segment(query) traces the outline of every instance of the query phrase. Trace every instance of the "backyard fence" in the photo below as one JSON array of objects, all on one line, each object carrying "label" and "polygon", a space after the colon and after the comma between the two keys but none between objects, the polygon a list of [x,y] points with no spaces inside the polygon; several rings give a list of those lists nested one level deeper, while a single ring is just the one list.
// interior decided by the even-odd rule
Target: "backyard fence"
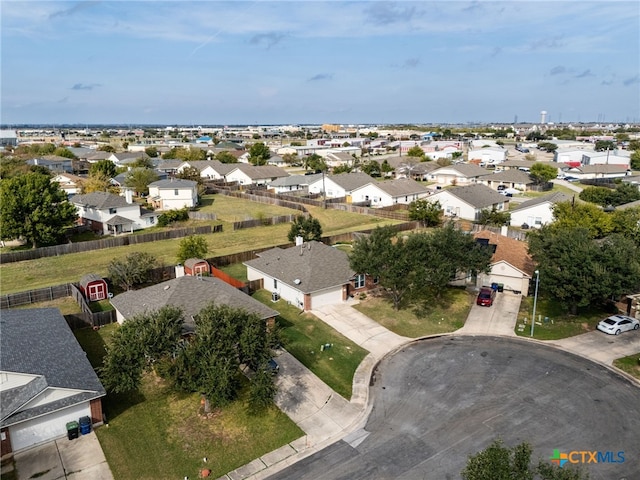
[{"label": "backyard fence", "polygon": [[44,302],[71,296],[71,288],[72,284],[64,284],[32,290],[8,294],[0,296],[0,309],[5,309],[36,303]]},{"label": "backyard fence", "polygon": [[271,217],[266,217],[259,219],[254,219],[242,221],[234,222],[233,225],[233,229],[236,230],[261,226],[274,225],[284,223],[290,223],[294,221],[300,215],[295,215],[287,215]]}]

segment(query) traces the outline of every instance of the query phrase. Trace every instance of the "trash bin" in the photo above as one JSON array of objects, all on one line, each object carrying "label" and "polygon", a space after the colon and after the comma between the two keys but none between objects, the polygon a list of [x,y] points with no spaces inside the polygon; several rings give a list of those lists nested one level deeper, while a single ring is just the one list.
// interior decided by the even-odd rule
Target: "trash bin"
[{"label": "trash bin", "polygon": [[491,289],[495,291],[498,291],[499,287],[499,284],[494,282],[495,283],[491,283]]},{"label": "trash bin", "polygon": [[78,422],[73,421],[66,423],[67,433],[68,439],[71,440],[79,437],[79,426]]},{"label": "trash bin", "polygon": [[88,416],[84,416],[79,419],[79,425],[80,433],[83,435],[89,434],[91,431],[91,418]]},{"label": "trash bin", "polygon": [[503,292],[504,290],[504,285],[505,284],[501,283],[496,284],[498,285],[498,292]]}]

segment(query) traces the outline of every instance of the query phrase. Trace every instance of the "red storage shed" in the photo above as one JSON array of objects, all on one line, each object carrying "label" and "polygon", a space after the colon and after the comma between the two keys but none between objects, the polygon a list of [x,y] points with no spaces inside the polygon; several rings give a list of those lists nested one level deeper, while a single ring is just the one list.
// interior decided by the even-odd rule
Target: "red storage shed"
[{"label": "red storage shed", "polygon": [[105,280],[97,274],[87,274],[82,277],[80,281],[80,289],[88,301],[98,301],[108,298],[108,286]]}]

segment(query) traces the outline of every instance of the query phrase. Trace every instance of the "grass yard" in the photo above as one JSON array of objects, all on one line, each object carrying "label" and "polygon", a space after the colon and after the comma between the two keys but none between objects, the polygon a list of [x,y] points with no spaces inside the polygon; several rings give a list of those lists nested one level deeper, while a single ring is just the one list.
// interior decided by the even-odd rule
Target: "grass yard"
[{"label": "grass yard", "polygon": [[[240,399],[224,409],[216,410],[212,414],[204,415],[200,412],[200,394],[173,393],[156,375],[149,374],[144,378],[140,391],[126,395],[108,395],[103,401],[108,426],[100,427],[96,432],[116,480],[197,477],[200,469],[204,467],[211,469],[211,478],[217,478],[283,445],[304,435],[297,425],[276,408],[258,416],[249,415],[246,406],[246,389]],[[87,354],[94,367],[101,364],[110,335],[118,326],[114,323],[99,330],[83,329],[74,332]],[[208,457],[208,463],[203,463],[203,457]]]},{"label": "grass yard", "polygon": [[[295,307],[282,300],[275,303],[271,303],[271,293],[265,290],[261,290],[252,295],[256,299],[276,310],[281,314],[277,318],[277,323],[281,329],[284,348],[335,391],[347,400],[351,398],[353,378],[355,371],[368,352],[332,328],[316,317],[308,313],[303,313]],[[321,344],[332,344],[331,348],[321,351]]]},{"label": "grass yard", "polygon": [[618,368],[640,380],[640,352],[637,353],[626,357],[624,357],[614,360],[613,365]]},{"label": "grass yard", "polygon": [[[536,324],[534,328],[534,338],[541,340],[554,340],[577,335],[595,330],[597,323],[605,317],[612,314],[606,311],[592,308],[580,310],[576,316],[569,315],[564,309],[560,302],[538,296],[536,308],[536,317],[541,324]],[[531,325],[530,321],[533,311],[533,296],[522,298],[518,315],[517,325],[525,324],[523,332],[516,328],[516,333],[520,336],[530,337]],[[548,317],[548,321],[544,321],[545,317]]]},{"label": "grass yard", "polygon": [[412,338],[416,338],[424,336],[455,331],[463,326],[473,303],[475,297],[464,289],[456,288],[449,288],[443,294],[442,298],[437,301],[431,300],[420,303],[414,303],[395,311],[391,301],[382,297],[369,295],[354,306],[357,310],[373,319],[388,329],[400,335]]},{"label": "grass yard", "polygon": [[80,306],[78,304],[72,297],[64,297],[53,300],[42,302],[27,304],[15,307],[10,307],[13,309],[22,309],[45,308],[58,308],[62,315],[76,314],[81,312]]},{"label": "grass yard", "polygon": [[232,223],[239,221],[302,213],[297,210],[280,206],[248,201],[243,199],[234,197],[217,194],[202,195],[199,211],[205,213],[215,213],[220,221]]},{"label": "grass yard", "polygon": [[[34,289],[71,282],[76,282],[86,273],[94,273],[108,277],[108,264],[115,258],[123,258],[133,251],[143,251],[154,255],[160,264],[169,265],[175,264],[181,238],[141,244],[44,258],[0,265],[0,293],[4,294]],[[286,243],[291,224],[279,224],[232,231],[226,224],[223,232],[204,235],[208,245],[208,256],[217,256],[240,252],[250,249]],[[324,235],[331,235],[364,229],[373,228],[378,225],[397,223],[389,220],[345,212],[311,207],[312,215],[320,220]],[[241,211],[248,211],[262,205],[251,201],[232,198],[240,203],[235,205]],[[216,196],[215,203],[226,201],[232,197]],[[196,225],[193,221],[188,225]]]},{"label": "grass yard", "polygon": [[247,275],[247,268],[241,263],[237,263],[226,266],[220,268],[223,272],[240,281],[244,282],[248,282]]}]

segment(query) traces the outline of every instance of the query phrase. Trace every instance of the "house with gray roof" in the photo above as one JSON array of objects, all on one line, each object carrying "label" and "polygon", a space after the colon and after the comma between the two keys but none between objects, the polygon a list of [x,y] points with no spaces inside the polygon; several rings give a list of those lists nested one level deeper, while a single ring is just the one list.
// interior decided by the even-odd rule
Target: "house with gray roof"
[{"label": "house with gray roof", "polygon": [[517,169],[510,169],[499,172],[491,173],[478,178],[478,183],[486,185],[495,190],[498,190],[498,186],[504,189],[516,189],[523,192],[530,188],[535,182],[531,178],[530,174],[524,171]]},{"label": "house with gray roof", "polygon": [[94,426],[103,422],[101,399],[106,393],[95,372],[64,318],[57,308],[41,308],[18,310],[2,310],[0,345],[0,418],[2,457],[67,435],[66,424],[71,421],[78,421],[80,417],[89,416]]},{"label": "house with gray roof", "polygon": [[201,178],[216,180],[225,180],[227,174],[233,170],[236,167],[237,163],[227,164],[223,163],[217,160],[200,160],[198,161],[182,161],[177,170],[178,173],[182,173],[184,169],[189,167],[197,169],[200,173]]},{"label": "house with gray roof", "polygon": [[511,218],[510,225],[520,227],[524,225],[528,228],[540,228],[544,225],[550,223],[554,220],[553,213],[553,209],[556,204],[561,202],[572,201],[574,198],[561,192],[555,192],[544,196],[525,201],[514,208],[510,210]]},{"label": "house with gray roof", "polygon": [[477,165],[461,163],[438,168],[432,171],[428,175],[428,180],[437,184],[437,186],[443,187],[451,185],[469,185],[477,182],[479,178],[490,173],[488,170]]},{"label": "house with gray roof", "polygon": [[158,213],[144,209],[139,204],[132,201],[132,195],[130,191],[125,191],[125,197],[107,192],[93,192],[86,194],[76,194],[69,200],[76,208],[79,219],[79,224],[89,226],[92,231],[102,234],[118,234],[151,227],[157,224]]},{"label": "house with gray roof", "polygon": [[26,164],[32,166],[42,166],[55,173],[73,173],[73,164],[72,159],[65,157],[54,155],[46,155],[44,156],[30,159],[26,161]]},{"label": "house with gray roof", "polygon": [[117,320],[119,324],[136,315],[157,310],[165,306],[174,306],[182,309],[185,321],[184,328],[186,332],[192,332],[195,328],[194,318],[203,309],[211,304],[222,305],[243,309],[250,313],[255,314],[266,321],[270,321],[277,316],[278,312],[255,300],[250,296],[216,277],[198,276],[181,276],[170,280],[138,290],[125,292],[112,298],[111,303],[116,310]]},{"label": "house with gray roof", "polygon": [[188,208],[194,208],[198,203],[198,185],[196,181],[173,178],[155,181],[149,184],[149,195],[148,200],[153,206],[155,210],[166,210]]},{"label": "house with gray roof", "polygon": [[365,275],[358,275],[350,268],[348,256],[345,252],[316,241],[310,241],[285,249],[277,247],[257,254],[258,258],[245,262],[248,280],[260,280],[263,284],[263,288],[271,292],[273,300],[282,299],[304,311],[312,310],[323,305],[340,303],[346,301],[350,295],[365,288],[366,280]]},{"label": "house with gray roof", "polygon": [[355,203],[365,202],[375,208],[392,206],[398,204],[403,204],[407,205],[415,201],[430,195],[430,191],[423,185],[410,178],[402,178],[400,179],[391,179],[378,182],[374,181],[353,190],[351,194],[351,201]]},{"label": "house with gray roof", "polygon": [[362,172],[352,172],[350,173],[344,173],[336,175],[321,175],[316,180],[309,184],[309,193],[314,194],[325,194],[327,198],[337,198],[350,197],[354,190],[375,181],[375,179],[367,174]]},{"label": "house with gray roof", "polygon": [[443,189],[425,199],[430,202],[439,202],[444,212],[444,215],[450,217],[456,217],[472,221],[477,221],[482,211],[486,209],[490,210],[494,209],[499,212],[507,211],[509,207],[509,197],[504,196],[485,185],[479,184],[468,185]]},{"label": "house with gray roof", "polygon": [[287,177],[282,177],[272,181],[269,185],[269,189],[274,191],[276,193],[286,193],[298,191],[308,191],[309,185],[315,181],[322,178],[322,174],[314,174],[310,175],[291,175]]},{"label": "house with gray roof", "polygon": [[268,185],[277,179],[289,176],[289,173],[282,168],[272,165],[255,166],[250,164],[242,163],[228,164],[233,167],[225,176],[225,181],[230,182],[236,182],[240,185]]}]

